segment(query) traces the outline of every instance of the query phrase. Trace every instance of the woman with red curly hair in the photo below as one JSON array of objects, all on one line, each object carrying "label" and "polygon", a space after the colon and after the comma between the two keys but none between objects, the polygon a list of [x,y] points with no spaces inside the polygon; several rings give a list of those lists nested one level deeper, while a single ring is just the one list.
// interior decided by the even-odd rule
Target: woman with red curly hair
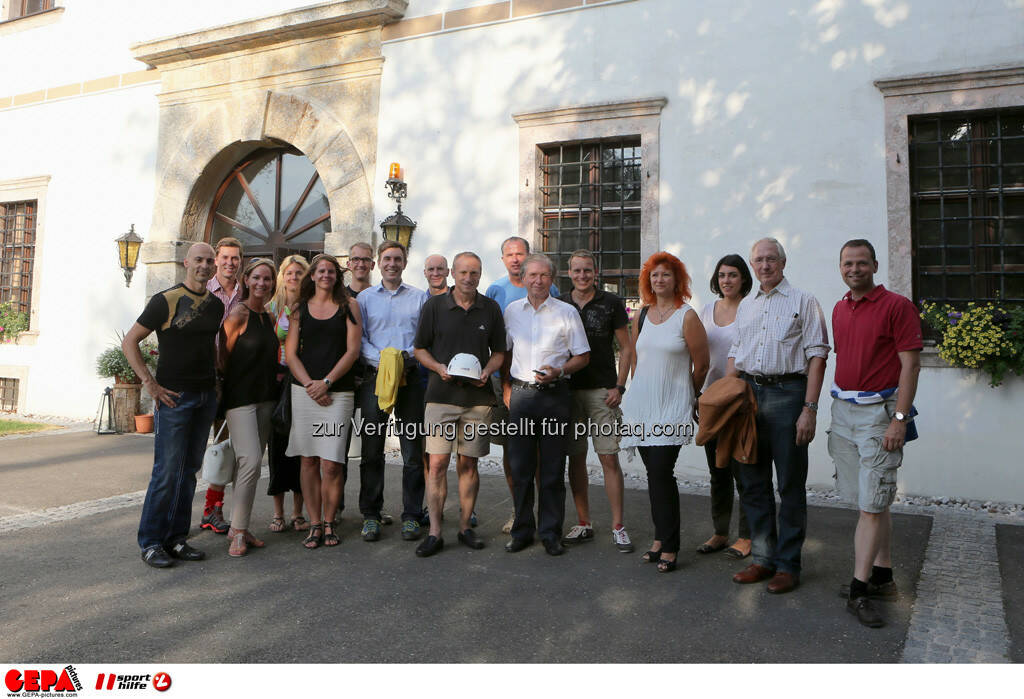
[{"label": "woman with red curly hair", "polygon": [[690,442],[693,436],[693,413],[699,388],[703,385],[709,365],[709,354],[705,330],[695,311],[686,302],[690,297],[690,278],[683,263],[671,253],[657,252],[644,263],[640,276],[640,293],[644,306],[633,322],[633,335],[636,339],[633,379],[622,404],[626,435],[621,443],[623,448],[637,447],[647,471],[649,496],[655,529],[655,540],[642,560],[656,564],[659,572],[675,571],[680,541],[680,518],[678,488],[673,471],[681,446]]}]

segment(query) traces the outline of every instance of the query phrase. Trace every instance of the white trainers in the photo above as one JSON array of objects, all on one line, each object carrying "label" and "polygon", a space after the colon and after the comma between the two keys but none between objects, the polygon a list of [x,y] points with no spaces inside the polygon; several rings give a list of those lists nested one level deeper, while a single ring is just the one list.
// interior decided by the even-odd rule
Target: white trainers
[{"label": "white trainers", "polygon": [[562,540],[562,544],[569,546],[585,542],[594,539],[594,533],[591,525],[576,525],[571,528],[569,532]]},{"label": "white trainers", "polygon": [[613,528],[612,533],[613,540],[618,550],[623,553],[628,553],[633,552],[634,548],[632,543],[625,528],[615,530]]},{"label": "white trainers", "polygon": [[513,514],[502,527],[502,532],[506,534],[510,533],[515,521],[515,515]]}]

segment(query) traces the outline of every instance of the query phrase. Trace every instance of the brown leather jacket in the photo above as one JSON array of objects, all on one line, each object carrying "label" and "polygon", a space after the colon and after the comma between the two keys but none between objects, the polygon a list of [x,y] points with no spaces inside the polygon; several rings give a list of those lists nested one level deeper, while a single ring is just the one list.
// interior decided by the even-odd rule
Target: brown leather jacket
[{"label": "brown leather jacket", "polygon": [[753,391],[747,382],[737,377],[723,377],[712,384],[698,399],[699,427],[695,441],[699,447],[717,437],[716,468],[728,468],[730,457],[744,464],[756,463],[757,457],[756,415],[757,406]]}]

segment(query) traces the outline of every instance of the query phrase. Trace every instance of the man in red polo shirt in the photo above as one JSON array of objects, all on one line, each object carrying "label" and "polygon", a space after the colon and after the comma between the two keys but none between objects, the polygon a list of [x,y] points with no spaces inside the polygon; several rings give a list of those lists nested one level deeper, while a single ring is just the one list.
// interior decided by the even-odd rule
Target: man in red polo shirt
[{"label": "man in red polo shirt", "polygon": [[840,273],[850,290],[834,307],[832,321],[837,362],[833,387],[832,422],[827,446],[836,466],[837,487],[844,499],[857,503],[860,512],[854,540],[855,558],[854,576],[846,593],[848,610],[863,624],[873,628],[885,625],[869,598],[894,598],[896,593],[891,560],[891,519],[889,509],[896,495],[897,479],[918,379],[922,341],[920,320],[913,302],[874,283],[873,276],[878,267],[873,246],[865,239],[855,239],[843,244],[840,255]]}]

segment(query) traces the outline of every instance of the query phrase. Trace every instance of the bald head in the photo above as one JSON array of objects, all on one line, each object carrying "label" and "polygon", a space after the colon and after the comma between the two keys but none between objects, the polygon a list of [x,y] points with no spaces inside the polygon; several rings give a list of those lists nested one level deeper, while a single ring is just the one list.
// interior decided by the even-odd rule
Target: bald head
[{"label": "bald head", "polygon": [[438,254],[434,254],[427,257],[424,264],[424,275],[428,283],[429,291],[432,295],[444,293],[448,291],[447,280],[449,269],[447,261],[444,256]]},{"label": "bald head", "polygon": [[216,271],[215,260],[215,252],[212,246],[204,242],[197,242],[190,246],[183,262],[186,272],[185,284],[192,290],[198,293],[205,289],[206,284]]}]

